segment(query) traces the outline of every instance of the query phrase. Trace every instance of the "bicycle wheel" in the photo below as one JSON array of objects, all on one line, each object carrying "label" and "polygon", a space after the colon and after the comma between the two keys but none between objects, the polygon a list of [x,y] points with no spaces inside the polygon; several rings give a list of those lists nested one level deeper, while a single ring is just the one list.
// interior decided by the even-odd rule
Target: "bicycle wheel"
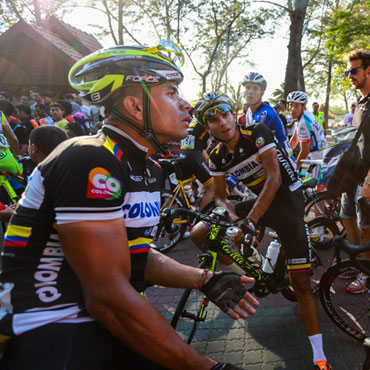
[{"label": "bicycle wheel", "polygon": [[[162,253],[166,253],[177,244],[183,235],[186,230],[187,226],[187,222],[183,223],[173,223],[175,231],[169,234],[165,229],[162,220],[160,220],[156,234],[153,240],[154,243],[157,247]],[[181,201],[178,197],[173,199],[174,194],[170,191],[166,190],[161,190],[161,211],[165,208],[187,208]]]},{"label": "bicycle wheel", "polygon": [[195,336],[198,326],[200,322],[204,322],[207,316],[207,307],[209,302],[201,292],[196,289],[187,289],[183,294],[172,319],[171,324],[182,339],[189,344],[191,343]]},{"label": "bicycle wheel", "polygon": [[[203,207],[200,211],[203,214],[210,214],[215,207],[215,203],[216,202],[212,201],[207,204],[207,205]],[[265,226],[261,226],[259,225],[257,226],[258,234],[257,239],[259,242],[263,239],[265,232]],[[236,203],[242,201],[242,199],[237,195],[228,195],[227,198],[231,203]]]},{"label": "bicycle wheel", "polygon": [[[342,224],[339,216],[341,204],[341,198],[332,194],[327,191],[325,191],[318,193],[313,193],[311,198],[305,201],[305,213],[308,218],[316,218],[320,216],[330,219],[337,223],[338,228],[341,234],[344,232],[344,228]],[[315,215],[315,210],[318,210],[319,215]]]},{"label": "bicycle wheel", "polygon": [[[173,317],[170,324],[184,341],[190,344],[195,337],[196,331],[200,322],[204,322],[207,316],[208,299],[198,289],[186,289],[183,294],[178,305],[177,306]],[[199,268],[210,268],[212,265],[212,259],[211,255],[207,255],[202,261],[199,266]]]},{"label": "bicycle wheel", "polygon": [[[346,289],[352,281],[341,277],[341,274],[356,268],[350,260],[346,260],[329,268],[323,276],[320,282],[320,298],[322,305],[330,319],[343,331],[356,340],[362,341],[370,335],[370,310],[369,293],[367,292],[360,294],[349,294]],[[370,269],[370,260],[362,259],[359,261]]]},{"label": "bicycle wheel", "polygon": [[[308,222],[308,226],[312,250],[312,270],[311,272],[312,288],[315,294],[318,290],[321,277],[333,263],[334,257],[334,250],[332,240],[336,235],[341,235],[337,225],[333,220],[325,218],[323,215]],[[315,232],[322,232],[322,237],[315,235]]]}]

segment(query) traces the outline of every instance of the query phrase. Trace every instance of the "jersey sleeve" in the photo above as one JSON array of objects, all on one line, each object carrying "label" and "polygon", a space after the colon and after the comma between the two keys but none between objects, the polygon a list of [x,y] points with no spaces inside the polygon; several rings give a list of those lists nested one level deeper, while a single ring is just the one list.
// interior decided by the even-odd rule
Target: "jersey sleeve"
[{"label": "jersey sleeve", "polygon": [[305,143],[310,142],[311,138],[311,131],[304,119],[303,116],[302,117],[298,123],[296,130],[297,130],[297,135],[300,142]]},{"label": "jersey sleeve", "polygon": [[261,124],[256,124],[252,132],[252,140],[254,140],[254,144],[257,150],[259,155],[260,155],[272,148],[277,146],[276,145],[275,140],[273,135],[270,129],[264,124],[260,123]]},{"label": "jersey sleeve", "polygon": [[224,154],[224,145],[222,144],[218,144],[210,154],[209,159],[209,161],[208,165],[212,176],[221,176],[225,175],[225,170],[224,170],[222,165],[222,161]]},{"label": "jersey sleeve", "polygon": [[[40,167],[40,174],[44,178],[45,196],[51,198],[57,224],[80,221],[117,219],[123,217],[122,207],[128,175],[124,170],[123,166],[104,146],[82,145],[71,146],[64,150],[61,144],[52,158]],[[64,151],[58,156],[59,151]]]}]

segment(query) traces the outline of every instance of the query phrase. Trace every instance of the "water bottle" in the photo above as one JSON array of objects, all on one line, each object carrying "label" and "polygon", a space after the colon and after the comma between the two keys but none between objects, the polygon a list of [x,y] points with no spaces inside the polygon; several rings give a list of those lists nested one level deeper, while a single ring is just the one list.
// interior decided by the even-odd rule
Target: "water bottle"
[{"label": "water bottle", "polygon": [[185,185],[184,188],[183,188],[186,195],[187,196],[190,203],[193,203],[195,200],[193,192],[192,187],[191,185]]},{"label": "water bottle", "polygon": [[278,257],[280,250],[280,243],[274,240],[273,240],[268,247],[266,255],[262,269],[262,271],[266,273],[271,274],[275,271],[274,270]]}]

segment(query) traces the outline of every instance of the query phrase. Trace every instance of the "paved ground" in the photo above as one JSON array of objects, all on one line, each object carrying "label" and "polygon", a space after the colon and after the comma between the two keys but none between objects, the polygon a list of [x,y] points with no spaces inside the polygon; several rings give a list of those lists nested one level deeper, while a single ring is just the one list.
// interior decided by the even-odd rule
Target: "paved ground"
[{"label": "paved ground", "polygon": [[[192,346],[201,352],[213,358],[238,365],[247,370],[280,370],[284,369],[293,370],[313,369],[311,361],[312,356],[311,347],[303,325],[298,315],[296,304],[288,301],[278,293],[259,300],[261,304],[256,315],[244,321],[240,320],[236,322],[230,319],[211,304],[206,321],[200,326]],[[335,370],[354,370],[361,369],[361,364],[364,358],[364,354],[360,344],[342,332],[333,325],[320,306],[320,313],[324,338],[325,351]],[[170,320],[182,294],[182,290],[159,287],[154,286],[147,291],[148,299]],[[183,241],[167,254],[177,260],[192,265],[196,265],[196,256],[197,251],[188,239]]]}]

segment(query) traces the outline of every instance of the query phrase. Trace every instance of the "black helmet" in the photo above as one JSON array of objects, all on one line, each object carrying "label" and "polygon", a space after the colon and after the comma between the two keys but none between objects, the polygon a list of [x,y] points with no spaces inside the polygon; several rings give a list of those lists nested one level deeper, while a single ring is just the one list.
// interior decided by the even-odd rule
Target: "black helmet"
[{"label": "black helmet", "polygon": [[[207,113],[213,115],[214,115],[217,109],[222,112],[229,111],[233,112],[235,109],[235,105],[233,101],[226,95],[221,93],[213,92],[209,92],[211,93],[204,94],[202,99],[197,102],[194,108],[194,113],[196,118],[202,125],[206,125],[206,119]],[[228,106],[228,110],[227,108],[222,106],[224,105]],[[214,108],[214,111],[211,110]]]}]

